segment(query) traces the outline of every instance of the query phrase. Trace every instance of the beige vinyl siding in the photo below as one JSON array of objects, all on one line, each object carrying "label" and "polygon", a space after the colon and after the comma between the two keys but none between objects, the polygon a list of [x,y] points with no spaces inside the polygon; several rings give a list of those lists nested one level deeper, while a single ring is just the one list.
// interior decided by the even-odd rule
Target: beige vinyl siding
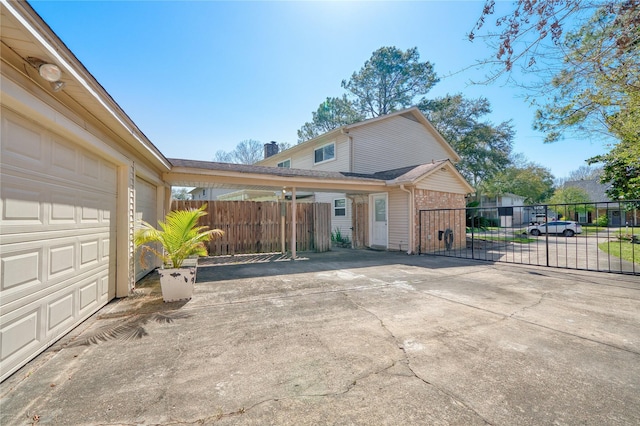
[{"label": "beige vinyl siding", "polygon": [[426,189],[434,191],[455,193],[458,194],[465,194],[469,191],[463,184],[458,177],[454,175],[454,172],[448,169],[443,170],[438,170],[416,183],[416,188],[421,189]]},{"label": "beige vinyl siding", "polygon": [[404,251],[408,250],[409,246],[409,225],[408,198],[409,194],[399,189],[388,192],[388,249]]},{"label": "beige vinyl siding", "polygon": [[[315,202],[326,203],[331,204],[331,232],[334,232],[339,227],[342,236],[346,236],[350,239],[352,239],[352,234],[351,230],[352,222],[352,201],[343,193],[328,193],[320,192],[315,194]],[[346,200],[346,215],[336,217],[334,214],[333,201],[341,198]]]},{"label": "beige vinyl siding", "polygon": [[449,158],[449,155],[445,149],[423,125],[415,121],[399,116],[351,129],[350,134],[353,138],[354,148],[354,167],[353,172],[362,173],[371,173],[403,167],[422,164],[441,159]]},{"label": "beige vinyl siding", "polygon": [[[279,162],[290,158],[291,162],[291,168],[297,169],[312,170],[331,171],[340,172],[349,171],[349,152],[350,150],[348,137],[343,135],[329,139],[321,139],[314,143],[309,143],[303,148],[295,152],[289,153],[287,150],[280,154],[273,156],[261,161],[257,164],[264,166],[276,167]],[[326,145],[330,143],[335,143],[335,159],[318,164],[314,164],[314,151],[318,148]]]}]

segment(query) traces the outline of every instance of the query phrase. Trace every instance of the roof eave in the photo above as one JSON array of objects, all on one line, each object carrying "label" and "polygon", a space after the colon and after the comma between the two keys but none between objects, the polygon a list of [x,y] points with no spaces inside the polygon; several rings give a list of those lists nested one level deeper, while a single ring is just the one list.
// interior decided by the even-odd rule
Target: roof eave
[{"label": "roof eave", "polygon": [[[2,0],[2,4],[11,15],[16,18],[26,30],[55,61],[65,72],[68,78],[72,78],[85,90],[90,94],[95,103],[92,108],[103,108],[118,123],[120,130],[116,133],[128,144],[141,153],[159,168],[168,171],[171,167],[169,162],[158,149],[144,134],[130,118],[66,46],[46,23],[27,2],[18,2]],[[84,107],[90,112],[89,106]]]}]

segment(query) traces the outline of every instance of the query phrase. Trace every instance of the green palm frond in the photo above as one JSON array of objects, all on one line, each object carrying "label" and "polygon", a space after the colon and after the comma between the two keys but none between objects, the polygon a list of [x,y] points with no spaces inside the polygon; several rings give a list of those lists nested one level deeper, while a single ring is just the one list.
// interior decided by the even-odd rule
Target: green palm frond
[{"label": "green palm frond", "polygon": [[[199,219],[207,214],[205,210],[207,206],[206,204],[197,209],[179,210],[172,211],[166,215],[165,221],[159,221],[159,229],[154,228],[151,224],[141,221],[134,235],[134,242],[137,247],[143,247],[143,251],[150,251],[162,259],[163,263],[178,269],[187,258],[194,255],[203,256],[208,255],[205,243],[216,237],[222,236],[224,232],[218,229],[209,230],[207,226],[198,226]],[[146,244],[155,242],[160,243],[163,249],[162,253]]]}]

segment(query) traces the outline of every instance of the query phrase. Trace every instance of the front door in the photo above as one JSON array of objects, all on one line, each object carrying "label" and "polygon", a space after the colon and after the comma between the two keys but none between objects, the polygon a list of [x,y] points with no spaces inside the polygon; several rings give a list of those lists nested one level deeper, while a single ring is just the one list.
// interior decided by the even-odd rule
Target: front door
[{"label": "front door", "polygon": [[372,225],[371,242],[371,246],[381,247],[387,249],[387,243],[388,234],[387,223],[388,218],[387,211],[387,194],[376,194],[372,196],[371,221]]}]

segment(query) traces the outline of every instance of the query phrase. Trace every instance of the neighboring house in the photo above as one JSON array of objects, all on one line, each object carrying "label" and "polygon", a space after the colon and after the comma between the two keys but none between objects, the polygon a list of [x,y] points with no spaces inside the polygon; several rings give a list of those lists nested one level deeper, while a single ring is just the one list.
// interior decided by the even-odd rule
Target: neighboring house
[{"label": "neighboring house", "polygon": [[228,189],[210,188],[197,187],[189,192],[193,200],[216,200],[220,196],[231,192],[233,191]]},{"label": "neighboring house", "polygon": [[[472,190],[452,164],[459,158],[416,108],[339,129],[278,155],[276,167],[252,166],[166,158],[144,134],[26,1],[4,1],[0,3],[1,72],[0,99],[2,135],[0,149],[0,381],[4,379],[117,296],[126,298],[134,289],[136,280],[158,265],[154,259],[143,269],[135,252],[132,237],[138,218],[154,224],[169,210],[172,186],[285,193],[295,207],[298,194],[328,192],[324,199],[332,203],[336,223],[371,231],[364,241],[368,246],[415,251],[417,213],[419,208],[464,207],[464,195]],[[295,218],[291,224],[292,254],[295,258]],[[370,219],[365,210],[368,204],[372,206]],[[286,165],[310,170],[284,169]],[[455,232],[464,239],[464,228]]]},{"label": "neighboring house", "polygon": [[581,223],[593,223],[598,216],[607,216],[609,226],[623,226],[627,224],[637,226],[640,222],[638,209],[625,209],[623,203],[611,199],[606,193],[610,186],[602,183],[597,179],[579,180],[566,182],[563,186],[566,188],[571,187],[583,190],[589,197],[590,202],[594,203],[594,208],[587,211],[576,212],[572,219]]},{"label": "neighboring house", "polygon": [[[500,226],[507,227],[527,223],[531,220],[529,215],[524,207],[525,197],[514,194],[506,193],[505,194],[494,196],[481,195],[479,207],[482,216],[487,218],[500,220]],[[517,207],[515,208],[508,208],[510,207]]]},{"label": "neighboring house", "polygon": [[[358,245],[415,252],[417,248],[417,210],[422,209],[451,208],[464,208],[466,195],[474,190],[456,170],[453,164],[459,160],[459,156],[434,128],[417,107],[407,109],[342,127],[268,157],[256,164],[263,166],[344,173],[386,180],[390,186],[388,191],[375,194],[365,193],[315,192],[315,202],[327,202],[332,204],[332,229],[340,229],[342,234],[351,238]],[[356,220],[358,208],[368,208],[367,222],[363,224],[363,218]],[[357,236],[351,231],[366,227],[369,231]]]}]

